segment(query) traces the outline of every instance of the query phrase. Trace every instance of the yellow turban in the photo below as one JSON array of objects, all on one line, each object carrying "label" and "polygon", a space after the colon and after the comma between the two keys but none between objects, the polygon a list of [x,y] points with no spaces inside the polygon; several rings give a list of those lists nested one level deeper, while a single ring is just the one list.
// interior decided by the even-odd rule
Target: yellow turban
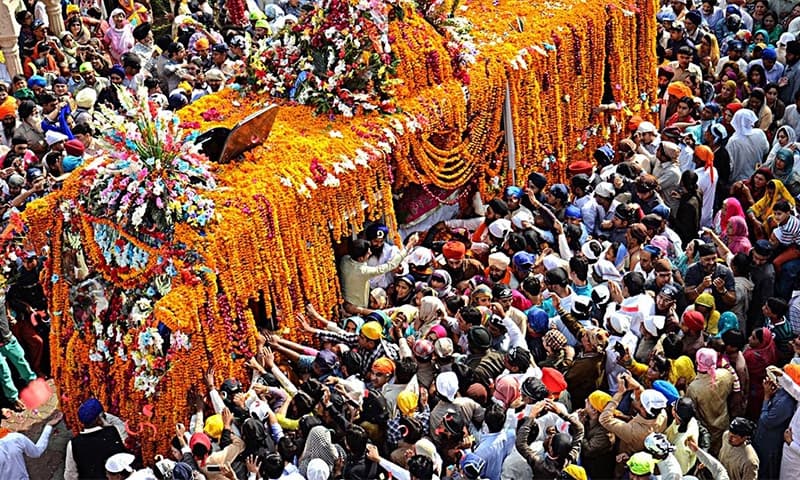
[{"label": "yellow turban", "polygon": [[401,412],[405,416],[410,416],[417,410],[418,402],[418,394],[414,392],[410,391],[403,391],[398,394],[396,401],[397,406]]},{"label": "yellow turban", "polygon": [[563,472],[567,474],[571,478],[575,480],[587,480],[588,477],[584,468],[580,466],[574,464],[570,464],[563,469]]},{"label": "yellow turban", "polygon": [[213,439],[217,440],[220,438],[224,428],[223,420],[220,414],[216,414],[207,418],[205,422],[204,428],[203,432]]},{"label": "yellow turban", "polygon": [[602,412],[608,403],[612,399],[611,395],[605,392],[598,390],[596,390],[589,395],[588,400],[590,404],[593,408],[599,412]]},{"label": "yellow turban", "polygon": [[370,340],[377,341],[382,337],[383,333],[383,328],[379,322],[373,321],[369,321],[364,324],[361,328],[360,333]]}]

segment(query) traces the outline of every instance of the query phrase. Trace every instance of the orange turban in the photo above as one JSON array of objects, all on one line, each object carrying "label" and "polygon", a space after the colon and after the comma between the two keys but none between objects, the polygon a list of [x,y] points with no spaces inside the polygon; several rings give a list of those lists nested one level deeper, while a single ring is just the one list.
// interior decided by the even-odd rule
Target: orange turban
[{"label": "orange turban", "polygon": [[390,358],[386,357],[381,357],[374,361],[371,369],[375,372],[380,373],[391,375],[395,372],[395,364]]},{"label": "orange turban", "polygon": [[785,374],[789,376],[795,384],[800,385],[800,364],[790,363],[784,367]]},{"label": "orange turban", "polygon": [[210,44],[208,38],[204,37],[202,37],[195,42],[194,46],[195,50],[204,50],[209,48]]},{"label": "orange turban", "polygon": [[628,131],[633,132],[637,130],[639,125],[643,122],[643,118],[642,117],[638,115],[634,115],[629,119],[627,123],[627,127]]},{"label": "orange turban", "polygon": [[685,97],[692,97],[693,95],[691,90],[685,83],[676,81],[669,84],[667,88],[667,93],[672,97],[682,98]]},{"label": "orange turban", "polygon": [[694,151],[695,156],[704,162],[704,168],[708,170],[710,175],[711,180],[713,183],[714,177],[713,171],[714,165],[714,153],[708,146],[704,145],[700,145],[695,148]]},{"label": "orange turban", "polygon": [[0,107],[0,120],[4,119],[9,116],[16,116],[16,110],[17,108],[16,101],[13,97],[9,96],[6,100]]}]

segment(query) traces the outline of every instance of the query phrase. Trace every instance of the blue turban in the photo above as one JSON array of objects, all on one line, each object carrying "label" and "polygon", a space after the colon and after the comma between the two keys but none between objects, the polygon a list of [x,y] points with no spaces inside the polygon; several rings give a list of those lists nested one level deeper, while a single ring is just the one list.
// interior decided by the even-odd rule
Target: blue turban
[{"label": "blue turban", "polygon": [[667,206],[663,204],[658,204],[657,206],[653,208],[652,212],[660,217],[665,220],[669,220],[670,214],[670,208]]},{"label": "blue turban", "polygon": [[541,334],[545,333],[549,328],[549,318],[547,313],[542,309],[538,307],[533,307],[528,310],[526,314],[529,325],[534,332]]},{"label": "blue turban", "polygon": [[90,425],[104,412],[102,404],[95,398],[90,398],[82,403],[78,410],[78,420],[85,425]]},{"label": "blue turban", "polygon": [[565,214],[564,214],[566,218],[581,219],[582,217],[582,213],[579,207],[578,207],[574,205],[569,205],[565,210]]},{"label": "blue turban", "polygon": [[84,159],[82,157],[70,155],[66,155],[62,161],[62,166],[65,173],[71,172],[83,163]]},{"label": "blue turban", "polygon": [[386,312],[382,310],[376,310],[368,314],[365,321],[375,321],[383,326],[384,336],[389,336],[389,332],[393,325],[392,320]]},{"label": "blue turban", "polygon": [[125,72],[121,65],[116,64],[111,68],[109,72],[109,77],[111,74],[115,74],[124,79],[126,78]]},{"label": "blue turban", "polygon": [[193,472],[191,467],[187,464],[183,462],[177,462],[173,468],[172,477],[175,480],[192,480],[193,476]]},{"label": "blue turban", "polygon": [[613,160],[615,153],[613,147],[609,144],[605,144],[597,149],[592,156],[602,165],[608,165]]},{"label": "blue turban", "polygon": [[389,231],[388,227],[381,223],[373,223],[367,228],[365,233],[367,240],[371,240],[380,238],[384,238],[388,235]]},{"label": "blue turban", "polygon": [[678,391],[675,386],[671,383],[667,381],[663,380],[657,380],[652,383],[652,388],[657,391],[664,395],[667,399],[668,405],[670,405],[679,399],[680,395]]},{"label": "blue turban", "polygon": [[505,196],[508,197],[521,198],[523,194],[523,192],[521,188],[516,186],[508,186],[505,190]]},{"label": "blue turban", "polygon": [[47,81],[44,77],[37,75],[32,75],[28,80],[27,84],[29,88],[34,88],[32,87],[36,86],[44,88],[47,86]]},{"label": "blue turban", "polygon": [[655,257],[660,257],[662,253],[660,248],[657,247],[649,244],[643,247],[643,249]]}]

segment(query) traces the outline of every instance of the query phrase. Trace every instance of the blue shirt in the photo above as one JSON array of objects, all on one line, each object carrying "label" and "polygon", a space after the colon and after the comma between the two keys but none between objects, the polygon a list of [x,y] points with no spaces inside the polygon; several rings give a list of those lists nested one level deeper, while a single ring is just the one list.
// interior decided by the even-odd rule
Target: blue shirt
[{"label": "blue shirt", "polygon": [[516,433],[512,428],[495,433],[482,434],[480,442],[474,453],[486,462],[486,464],[483,476],[490,480],[500,480],[501,471],[503,462],[514,448],[516,437]]}]

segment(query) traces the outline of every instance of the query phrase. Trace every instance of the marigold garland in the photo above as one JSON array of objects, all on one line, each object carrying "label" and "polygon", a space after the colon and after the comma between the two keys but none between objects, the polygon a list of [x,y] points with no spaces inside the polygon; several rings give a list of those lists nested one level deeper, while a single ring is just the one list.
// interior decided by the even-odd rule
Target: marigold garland
[{"label": "marigold garland", "polygon": [[[80,185],[73,174],[60,192],[32,203],[25,211],[32,246],[50,245],[53,255],[44,278],[53,317],[51,344],[56,385],[70,426],[77,426],[77,406],[90,393],[135,425],[145,420],[141,407],[152,403],[155,434],[144,429],[140,440],[145,459],[166,451],[174,423],[188,419],[187,391],[202,382],[200,373],[213,363],[220,378],[246,375],[241,357],[254,351],[256,319],[246,305],[263,295],[269,314],[273,305],[287,336],[309,341],[293,318],[310,301],[321,312],[332,312],[340,301],[338,277],[331,244],[356,233],[367,220],[384,219],[393,233],[397,231],[391,192],[411,182],[448,188],[462,187],[473,181],[484,193],[533,170],[546,171],[552,180],[563,180],[563,165],[574,158],[590,158],[591,149],[615,136],[591,111],[603,95],[603,70],[608,59],[616,100],[646,115],[654,88],[654,1],[640,0],[633,5],[617,0],[605,4],[573,0],[557,2],[514,0],[471,0],[458,5],[455,12],[471,21],[477,57],[466,78],[454,70],[448,48],[432,26],[412,11],[389,25],[394,50],[399,59],[396,101],[400,111],[394,115],[335,118],[313,115],[313,108],[283,104],[268,141],[245,154],[243,161],[214,167],[218,188],[207,195],[216,204],[215,223],[202,231],[176,224],[173,241],[201,254],[202,263],[178,261],[171,291],[155,303],[153,321],[186,334],[193,348],[174,353],[155,396],[148,398],[135,388],[130,362],[103,363],[89,360],[95,336],[75,328],[70,301],[70,287],[64,280],[64,219],[59,212],[62,202],[78,197]],[[269,100],[230,90],[201,98],[181,111],[183,122],[198,122],[201,131],[219,125],[230,127]],[[505,171],[506,151],[502,120],[506,88],[509,92],[517,158],[515,172]],[[90,268],[98,269],[102,252],[93,250],[90,232],[92,217],[79,219]],[[116,279],[118,287],[127,288],[135,283],[133,276]],[[141,244],[154,257],[160,252]],[[230,356],[232,342],[238,358]]]}]

